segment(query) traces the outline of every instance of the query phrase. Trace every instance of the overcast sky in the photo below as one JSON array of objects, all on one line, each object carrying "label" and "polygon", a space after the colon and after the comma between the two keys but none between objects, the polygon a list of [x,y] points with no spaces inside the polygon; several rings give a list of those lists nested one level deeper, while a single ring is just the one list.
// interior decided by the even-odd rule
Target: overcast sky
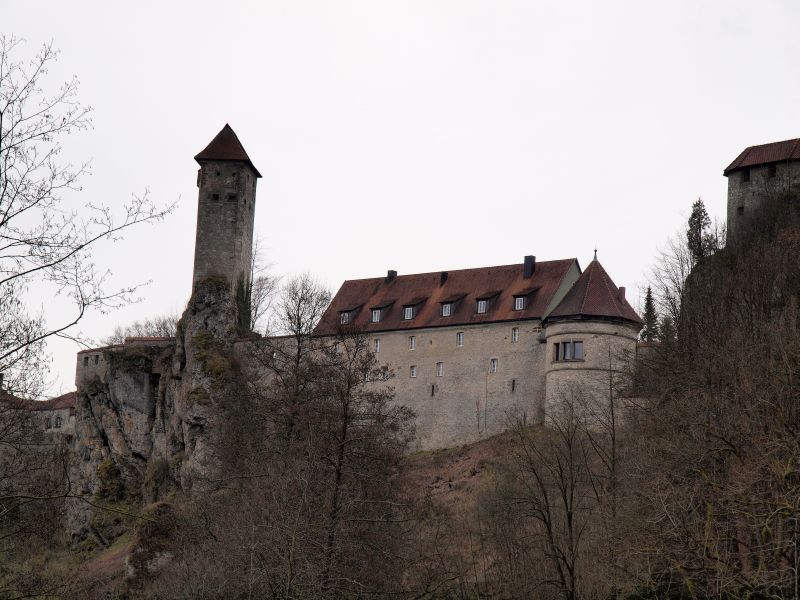
[{"label": "overcast sky", "polygon": [[[64,159],[94,161],[81,193],[85,199],[117,206],[147,186],[156,200],[180,203],[165,223],[132,231],[122,241],[99,248],[97,262],[112,269],[116,286],[152,280],[141,303],[110,314],[87,317],[82,331],[99,340],[117,325],[184,307],[190,293],[196,214],[196,164],[192,159],[227,122],[231,124],[260,172],[255,225],[278,275],[313,272],[335,291],[344,279],[381,276],[391,267],[401,274],[515,263],[528,253],[542,260],[576,257],[585,268],[594,250],[618,286],[627,285],[635,306],[658,248],[683,225],[692,201],[702,196],[712,216],[725,219],[726,181],[721,171],[746,146],[800,136],[800,2],[736,1],[419,1],[108,2],[1,0],[1,30],[27,39],[26,53],[51,40],[63,53],[48,77],[53,86],[75,73],[81,81],[80,98],[94,108],[94,130],[65,139]],[[75,345],[52,342],[54,393],[73,389]],[[60,308],[46,304],[54,321]]]}]

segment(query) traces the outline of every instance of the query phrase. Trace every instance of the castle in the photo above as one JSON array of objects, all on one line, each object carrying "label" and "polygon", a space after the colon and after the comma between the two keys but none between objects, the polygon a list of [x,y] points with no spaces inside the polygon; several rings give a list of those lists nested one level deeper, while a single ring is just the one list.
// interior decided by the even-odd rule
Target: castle
[{"label": "castle", "polygon": [[[344,281],[316,328],[316,336],[335,336],[344,325],[367,335],[379,363],[384,365],[385,378],[369,384],[393,387],[396,401],[415,410],[418,448],[431,449],[467,443],[505,430],[512,418],[541,423],[565,395],[578,387],[586,396],[608,397],[610,375],[622,371],[635,354],[642,321],[625,298],[625,288],[616,286],[596,257],[583,271],[576,258],[542,261],[531,255],[518,264],[404,275],[389,269],[385,277]],[[199,194],[193,284],[213,277],[226,283],[235,294],[249,286],[257,179],[261,177],[232,129],[227,124],[197,157]],[[762,194],[779,189],[792,190],[800,183],[800,139],[748,148],[724,171],[729,180],[728,219],[731,229],[756,207]],[[171,339],[128,339],[124,345],[79,352],[75,377],[78,390],[95,377],[107,379],[116,353],[133,346],[167,348]],[[119,389],[116,396],[130,398],[136,409],[146,414],[161,373],[155,367],[137,379],[126,379],[131,390]]]}]

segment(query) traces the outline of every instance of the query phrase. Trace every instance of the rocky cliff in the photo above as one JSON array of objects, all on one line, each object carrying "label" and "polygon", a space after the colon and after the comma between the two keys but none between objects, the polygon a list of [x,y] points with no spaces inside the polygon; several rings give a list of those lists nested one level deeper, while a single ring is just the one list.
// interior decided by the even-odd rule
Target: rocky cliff
[{"label": "rocky cliff", "polygon": [[[176,339],[157,343],[128,344],[98,351],[102,355],[92,359],[97,366],[79,375],[75,435],[72,445],[71,477],[74,491],[104,502],[137,504],[154,502],[177,490],[187,492],[210,489],[220,478],[221,455],[225,450],[225,413],[241,388],[232,346],[236,338],[237,308],[228,283],[211,279],[199,282],[179,323]],[[79,540],[92,533],[103,542],[103,536],[94,531],[93,520],[97,513],[87,503],[75,502],[70,510],[68,527]]]}]

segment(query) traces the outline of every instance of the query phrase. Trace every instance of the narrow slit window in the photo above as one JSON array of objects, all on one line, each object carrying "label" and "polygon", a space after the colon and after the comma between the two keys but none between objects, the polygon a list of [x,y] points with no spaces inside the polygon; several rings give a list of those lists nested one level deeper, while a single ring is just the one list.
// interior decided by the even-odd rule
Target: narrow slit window
[{"label": "narrow slit window", "polygon": [[456,337],[457,348],[458,347],[463,347],[464,343],[464,333],[462,332],[457,332]]},{"label": "narrow slit window", "polygon": [[439,377],[443,377],[443,362],[437,362],[436,365],[436,376]]},{"label": "narrow slit window", "polygon": [[410,366],[410,378],[416,378],[417,376],[417,368],[415,365],[411,365],[413,366]]},{"label": "narrow slit window", "polygon": [[516,379],[512,379],[511,382],[511,392],[514,393],[516,388]]},{"label": "narrow slit window", "polygon": [[512,327],[511,338],[511,342],[516,344],[519,340],[519,327]]},{"label": "narrow slit window", "polygon": [[493,357],[490,361],[490,367],[489,369],[490,373],[496,373],[498,368],[498,359],[494,358]]},{"label": "narrow slit window", "polygon": [[375,353],[379,353],[381,348],[381,340],[379,339],[375,339],[374,342],[374,351]]},{"label": "narrow slit window", "polygon": [[408,340],[408,344],[409,350],[415,350],[416,346],[416,337],[414,336],[409,336]]}]

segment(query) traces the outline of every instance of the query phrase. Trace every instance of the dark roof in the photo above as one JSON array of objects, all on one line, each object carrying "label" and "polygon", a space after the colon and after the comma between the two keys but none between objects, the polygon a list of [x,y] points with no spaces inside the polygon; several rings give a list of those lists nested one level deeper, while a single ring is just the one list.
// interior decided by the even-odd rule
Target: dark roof
[{"label": "dark roof", "polygon": [[[486,323],[500,321],[542,318],[548,306],[576,259],[538,262],[531,278],[525,278],[522,264],[450,271],[445,282],[441,283],[441,272],[397,276],[389,281],[384,277],[344,281],[314,332],[318,335],[333,335],[339,330],[340,312],[360,308],[350,322],[358,328],[366,332]],[[476,314],[476,299],[486,297],[486,290],[498,290],[498,295],[494,296],[486,313]],[[514,311],[513,296],[527,293],[534,286],[538,291],[529,295],[526,307],[523,311]],[[402,308],[420,298],[424,298],[413,319],[403,320]],[[379,323],[370,322],[370,308],[388,307]],[[455,302],[450,317],[441,317],[441,302]]]},{"label": "dark roof", "polygon": [[4,402],[15,406],[16,408],[37,411],[71,409],[75,407],[77,396],[77,392],[73,391],[51,399],[43,401],[39,401],[19,398],[4,391],[0,393],[0,402]]},{"label": "dark roof", "polygon": [[735,171],[748,167],[779,162],[793,160],[800,160],[800,138],[748,147],[725,169],[724,174],[726,176]]},{"label": "dark roof", "polygon": [[595,259],[574,283],[572,287],[555,309],[547,317],[548,321],[560,318],[588,318],[619,319],[629,321],[641,325],[643,322],[624,297],[598,261]]},{"label": "dark roof", "polygon": [[240,161],[247,162],[255,173],[256,177],[262,177],[253,164],[232,128],[227,123],[223,128],[204,149],[193,158],[199,163],[204,160],[229,161]]}]

